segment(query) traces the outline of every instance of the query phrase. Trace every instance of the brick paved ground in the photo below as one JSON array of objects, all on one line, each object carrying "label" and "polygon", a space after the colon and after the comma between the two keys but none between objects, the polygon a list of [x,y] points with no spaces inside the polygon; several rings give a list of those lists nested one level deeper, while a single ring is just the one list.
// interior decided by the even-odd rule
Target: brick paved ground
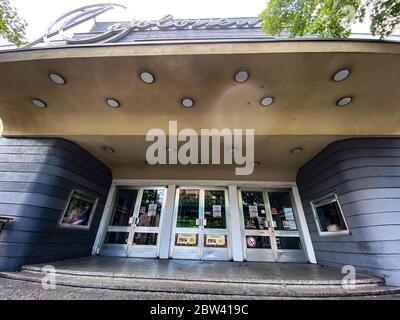
[{"label": "brick paved ground", "polygon": [[[0,300],[87,300],[139,300],[143,299],[148,300],[163,300],[167,299],[172,300],[213,300],[220,299],[233,300],[246,298],[239,296],[225,296],[190,294],[162,293],[114,290],[94,289],[79,288],[63,286],[59,286],[54,290],[44,290],[40,284],[29,282],[15,280],[11,280],[0,278]],[[365,299],[400,299],[400,295],[387,296],[369,297]]]}]

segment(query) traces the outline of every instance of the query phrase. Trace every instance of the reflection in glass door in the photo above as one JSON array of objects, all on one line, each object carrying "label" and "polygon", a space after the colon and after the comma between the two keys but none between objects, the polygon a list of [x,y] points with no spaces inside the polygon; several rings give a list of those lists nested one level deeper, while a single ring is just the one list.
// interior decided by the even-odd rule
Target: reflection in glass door
[{"label": "reflection in glass door", "polygon": [[138,189],[117,189],[114,200],[109,225],[107,229],[103,245],[100,251],[100,255],[109,256],[126,256],[128,239],[129,235],[131,218],[134,213],[138,193]]},{"label": "reflection in glass door", "polygon": [[166,188],[160,187],[162,188],[142,188],[139,193],[140,202],[137,203],[131,226],[130,235],[128,241],[128,250],[127,255],[130,257],[149,257],[154,258],[159,256],[159,246],[160,222],[164,206]]},{"label": "reflection in glass door", "polygon": [[118,189],[116,193],[109,225],[100,254],[107,256],[153,257],[158,257],[159,247],[160,222],[162,218],[166,191],[165,187],[150,188],[130,189]]},{"label": "reflection in glass door", "polygon": [[303,262],[307,261],[304,252],[302,248],[293,207],[290,191],[285,191],[242,190],[239,194],[243,218],[244,232],[244,244],[246,261],[254,261]]},{"label": "reflection in glass door", "polygon": [[171,257],[181,259],[227,260],[230,260],[230,255],[228,234],[229,226],[228,228],[229,219],[227,209],[227,191],[223,188],[178,188],[177,194],[174,223],[176,227],[172,237],[171,246]]}]

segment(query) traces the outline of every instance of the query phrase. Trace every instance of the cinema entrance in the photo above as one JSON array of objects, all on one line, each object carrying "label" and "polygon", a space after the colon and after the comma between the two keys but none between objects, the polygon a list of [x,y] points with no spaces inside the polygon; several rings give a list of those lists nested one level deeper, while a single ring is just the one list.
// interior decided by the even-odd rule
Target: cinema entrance
[{"label": "cinema entrance", "polygon": [[137,257],[146,258],[235,261],[284,262],[304,262],[313,261],[311,242],[299,199],[295,199],[295,187],[277,187],[269,188],[261,186],[236,186],[213,184],[195,186],[180,184],[159,183],[152,186],[135,185],[135,181],[120,185],[114,185],[110,191],[94,248],[92,253],[103,256]]}]

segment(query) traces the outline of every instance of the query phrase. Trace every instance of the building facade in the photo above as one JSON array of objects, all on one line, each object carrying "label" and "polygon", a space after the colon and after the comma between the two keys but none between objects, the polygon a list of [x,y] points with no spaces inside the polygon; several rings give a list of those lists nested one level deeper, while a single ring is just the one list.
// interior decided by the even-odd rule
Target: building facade
[{"label": "building facade", "polygon": [[[66,34],[68,30],[114,7],[105,4],[81,8],[63,16],[50,27],[47,35],[23,48],[0,51],[0,114],[4,134],[0,141],[0,270],[18,270],[22,265],[92,255],[146,258],[317,263],[337,267],[352,265],[359,271],[383,277],[388,284],[400,285],[400,181],[399,94],[400,46],[396,39],[381,41],[355,35],[347,40],[335,40],[274,38],[263,34],[258,18],[175,20],[169,15],[157,21],[95,22],[90,32]],[[254,156],[248,163],[252,169],[246,174],[237,174],[238,160],[245,155],[227,136],[237,137],[250,129],[254,133],[242,149],[254,146]],[[165,163],[149,160],[148,154],[156,132],[165,132]],[[185,151],[185,143],[197,137],[198,158]],[[216,130],[203,146],[202,129]],[[210,160],[217,151],[225,163]],[[214,148],[213,136],[221,143]]]}]

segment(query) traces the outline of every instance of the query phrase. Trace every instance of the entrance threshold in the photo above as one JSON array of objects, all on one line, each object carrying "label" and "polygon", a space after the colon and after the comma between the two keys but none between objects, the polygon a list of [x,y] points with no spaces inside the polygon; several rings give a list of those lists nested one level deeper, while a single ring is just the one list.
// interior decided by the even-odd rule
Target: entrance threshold
[{"label": "entrance threshold", "polygon": [[[24,266],[22,271],[32,271],[41,272],[42,266],[51,265],[56,268],[57,274],[76,275],[99,277],[150,279],[221,282],[234,283],[252,283],[278,285],[341,285],[343,277],[340,269],[305,263],[284,263],[213,261],[185,260],[165,260],[141,258],[99,257],[92,256],[83,258],[67,260],[50,263]],[[357,273],[357,284],[369,284],[383,281],[374,277]]]}]

